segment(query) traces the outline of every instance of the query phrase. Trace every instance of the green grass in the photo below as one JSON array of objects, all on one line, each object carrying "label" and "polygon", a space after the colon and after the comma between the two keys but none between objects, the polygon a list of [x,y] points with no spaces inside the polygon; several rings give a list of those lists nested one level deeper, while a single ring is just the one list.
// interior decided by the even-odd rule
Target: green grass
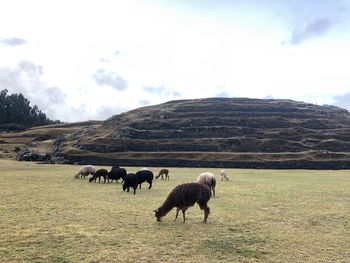
[{"label": "green grass", "polygon": [[[147,183],[135,194],[123,192],[120,184],[106,184],[90,183],[86,180],[74,179],[73,175],[80,166],[68,165],[50,165],[0,160],[1,173],[0,190],[0,262],[349,262],[350,256],[350,171],[264,170],[250,170],[226,169],[231,180],[227,182],[217,181],[217,197],[211,199],[209,203],[211,213],[207,224],[202,223],[203,213],[197,205],[188,210],[186,223],[182,223],[181,217],[174,223],[175,210],[171,211],[161,223],[157,222],[152,211],[161,205],[171,189],[179,183],[194,181],[200,172],[208,170],[218,175],[219,169],[170,168],[170,181],[155,181],[152,190],[147,190]],[[128,168],[130,172],[137,168]]]}]

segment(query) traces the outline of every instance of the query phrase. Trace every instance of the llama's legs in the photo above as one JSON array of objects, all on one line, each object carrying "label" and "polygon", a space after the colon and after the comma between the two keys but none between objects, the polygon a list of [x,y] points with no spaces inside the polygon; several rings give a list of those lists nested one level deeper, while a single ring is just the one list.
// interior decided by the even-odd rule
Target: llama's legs
[{"label": "llama's legs", "polygon": [[174,221],[176,221],[180,210],[182,209],[178,208],[176,210],[176,215]]},{"label": "llama's legs", "polygon": [[147,189],[151,189],[152,185],[152,181],[149,181],[149,188]]},{"label": "llama's legs", "polygon": [[183,217],[183,223],[184,223],[186,219],[185,218],[185,213],[187,209],[187,207],[186,207],[182,209]]},{"label": "llama's legs", "polygon": [[201,201],[203,202],[198,202],[198,206],[199,205],[201,210],[204,210],[204,218],[203,222],[206,223],[207,221],[208,216],[210,212],[210,208],[208,207],[207,202],[205,202]]},{"label": "llama's legs", "polygon": [[210,209],[207,205],[205,209],[204,207],[204,218],[203,222],[206,223],[207,221],[208,216],[210,212]]}]

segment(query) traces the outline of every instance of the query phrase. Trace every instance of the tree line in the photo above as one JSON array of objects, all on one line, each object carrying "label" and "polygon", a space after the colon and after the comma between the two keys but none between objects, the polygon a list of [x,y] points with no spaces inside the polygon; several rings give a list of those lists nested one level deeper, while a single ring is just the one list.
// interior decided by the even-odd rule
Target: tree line
[{"label": "tree line", "polygon": [[0,128],[7,130],[16,130],[23,129],[35,126],[38,126],[56,123],[60,123],[60,121],[58,120],[53,121],[47,118],[46,114],[41,111],[37,105],[30,106],[30,101],[21,94],[13,94],[9,95],[7,89],[5,89],[0,91]]}]

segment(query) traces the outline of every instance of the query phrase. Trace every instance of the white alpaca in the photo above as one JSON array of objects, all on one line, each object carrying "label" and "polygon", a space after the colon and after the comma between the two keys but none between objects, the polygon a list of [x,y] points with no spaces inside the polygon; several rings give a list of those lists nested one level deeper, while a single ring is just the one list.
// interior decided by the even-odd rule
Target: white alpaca
[{"label": "white alpaca", "polygon": [[223,169],[221,169],[220,173],[221,179],[222,182],[224,179],[227,181],[230,179],[228,178],[225,170]]},{"label": "white alpaca", "polygon": [[214,174],[210,172],[204,172],[199,175],[196,182],[199,183],[207,185],[209,187],[213,194],[213,196],[215,196],[215,192],[216,180]]},{"label": "white alpaca", "polygon": [[82,166],[77,172],[74,177],[77,178],[79,178],[79,175],[81,179],[84,175],[84,178],[90,174],[94,175],[96,171],[96,168],[94,166],[90,165],[84,165],[86,166]]}]

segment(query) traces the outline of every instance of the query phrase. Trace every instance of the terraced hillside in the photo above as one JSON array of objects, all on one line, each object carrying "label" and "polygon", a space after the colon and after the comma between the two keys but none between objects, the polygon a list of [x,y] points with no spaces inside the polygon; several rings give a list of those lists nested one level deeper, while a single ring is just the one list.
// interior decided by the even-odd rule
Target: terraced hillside
[{"label": "terraced hillside", "polygon": [[[49,155],[53,156],[59,152],[61,162],[155,166],[195,166],[271,168],[350,168],[350,115],[348,111],[334,106],[321,106],[288,100],[268,100],[237,98],[209,98],[205,99],[172,101],[158,105],[140,108],[121,114],[113,116],[105,121],[80,128],[56,138],[51,138],[53,151]],[[46,142],[34,137],[34,145]],[[30,155],[35,147],[29,145],[26,151]]]}]

